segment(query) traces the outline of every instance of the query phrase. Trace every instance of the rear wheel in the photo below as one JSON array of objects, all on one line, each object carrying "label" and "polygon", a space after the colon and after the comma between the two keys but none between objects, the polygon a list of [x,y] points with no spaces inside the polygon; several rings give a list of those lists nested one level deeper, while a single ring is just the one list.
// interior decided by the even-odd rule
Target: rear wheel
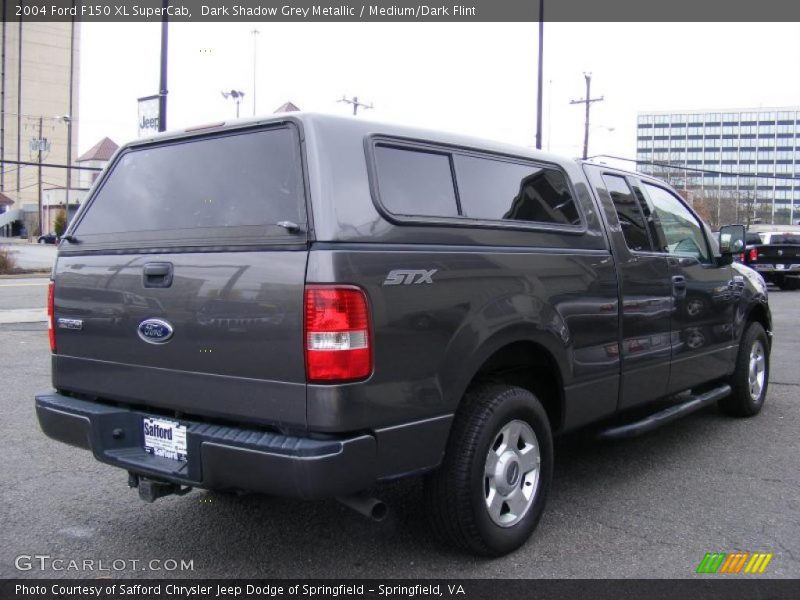
[{"label": "rear wheel", "polygon": [[466,395],[454,422],[441,468],[426,478],[425,499],[434,530],[441,538],[465,551],[486,556],[499,556],[512,551],[524,543],[535,528],[542,514],[552,477],[552,437],[547,416],[538,399],[527,390],[505,385],[490,384],[473,387]]},{"label": "rear wheel", "polygon": [[762,408],[767,391],[769,379],[769,342],[765,331],[760,323],[752,322],[747,327],[742,338],[736,363],[736,369],[730,380],[732,392],[729,396],[719,401],[719,405],[722,411],[733,416],[748,417],[758,414]]},{"label": "rear wheel", "polygon": [[800,278],[796,277],[785,276],[778,285],[779,285],[780,289],[788,291],[792,291],[800,289]]}]

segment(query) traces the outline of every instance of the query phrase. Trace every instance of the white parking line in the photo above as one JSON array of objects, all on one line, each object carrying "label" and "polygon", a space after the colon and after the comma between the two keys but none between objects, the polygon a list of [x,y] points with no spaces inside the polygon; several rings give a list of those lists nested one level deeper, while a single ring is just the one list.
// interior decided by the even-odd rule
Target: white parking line
[{"label": "white parking line", "polygon": [[38,286],[46,286],[50,282],[46,281],[45,282],[33,283],[24,283],[4,284],[0,284],[0,288],[7,287],[15,287]]}]

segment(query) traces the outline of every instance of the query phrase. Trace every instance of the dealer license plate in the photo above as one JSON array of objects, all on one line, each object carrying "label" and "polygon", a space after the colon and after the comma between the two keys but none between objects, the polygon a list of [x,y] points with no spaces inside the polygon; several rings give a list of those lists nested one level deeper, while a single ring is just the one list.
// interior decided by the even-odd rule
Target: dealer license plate
[{"label": "dealer license plate", "polygon": [[153,455],[179,461],[187,461],[187,453],[186,426],[181,425],[177,422],[163,419],[149,418],[143,418],[144,450]]},{"label": "dealer license plate", "polygon": [[783,264],[776,264],[775,266],[776,270],[783,270],[785,269],[785,265]]}]

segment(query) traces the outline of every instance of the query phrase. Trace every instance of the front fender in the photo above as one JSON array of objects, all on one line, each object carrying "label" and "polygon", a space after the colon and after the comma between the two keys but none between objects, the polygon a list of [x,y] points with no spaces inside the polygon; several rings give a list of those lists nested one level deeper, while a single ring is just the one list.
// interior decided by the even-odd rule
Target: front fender
[{"label": "front fender", "polygon": [[733,263],[735,277],[740,278],[740,295],[736,310],[734,326],[735,341],[740,341],[748,322],[755,320],[761,322],[771,340],[772,334],[772,317],[769,305],[767,285],[762,276],[753,269],[738,263]]}]

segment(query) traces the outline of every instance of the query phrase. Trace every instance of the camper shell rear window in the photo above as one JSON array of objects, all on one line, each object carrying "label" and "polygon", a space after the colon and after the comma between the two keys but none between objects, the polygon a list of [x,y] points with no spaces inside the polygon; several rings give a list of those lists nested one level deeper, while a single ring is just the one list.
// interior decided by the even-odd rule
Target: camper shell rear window
[{"label": "camper shell rear window", "polygon": [[[99,185],[71,233],[79,240],[81,248],[96,246],[104,247],[193,246],[236,244],[259,244],[302,240],[277,223],[288,221],[298,224],[305,232],[307,222],[302,162],[298,131],[292,124],[264,129],[228,132],[204,137],[182,138],[152,145],[135,146],[121,153]],[[77,245],[68,245],[67,250],[79,249]]]}]

